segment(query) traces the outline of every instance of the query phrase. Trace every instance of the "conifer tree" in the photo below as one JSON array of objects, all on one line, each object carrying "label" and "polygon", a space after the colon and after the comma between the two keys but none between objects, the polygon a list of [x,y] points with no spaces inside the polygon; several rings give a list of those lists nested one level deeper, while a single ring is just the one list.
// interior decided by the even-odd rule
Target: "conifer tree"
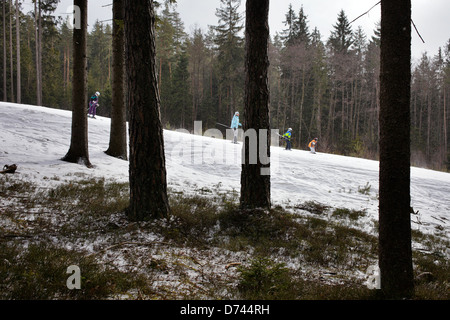
[{"label": "conifer tree", "polygon": [[109,148],[105,152],[106,154],[126,160],[128,159],[127,140],[126,112],[125,95],[125,75],[124,77],[125,69],[124,32],[124,11],[123,0],[114,0],[113,3],[113,60],[113,82],[112,99],[111,124]]},{"label": "conifer tree", "polygon": [[167,116],[171,118],[171,123],[178,128],[193,129],[192,114],[192,110],[190,107],[192,104],[192,98],[191,98],[189,82],[188,61],[187,53],[183,50],[176,56],[178,57],[176,65],[173,71],[173,75],[171,81],[171,93],[170,106],[168,109]]},{"label": "conifer tree", "polygon": [[155,49],[155,16],[153,0],[125,0],[125,28],[128,93],[128,105],[130,116],[129,126],[130,136],[129,177],[130,183],[130,205],[127,211],[128,219],[138,221],[166,217],[169,213],[169,204],[167,194],[167,180],[166,175],[163,130],[161,125],[160,98],[156,74]]},{"label": "conifer tree", "polygon": [[328,42],[335,53],[347,53],[354,41],[353,37],[353,33],[350,25],[344,10],[341,10],[338,16],[337,24],[333,25],[334,30],[332,31],[330,36]]},{"label": "conifer tree", "polygon": [[307,17],[304,12],[303,7],[302,5],[299,12],[299,14],[298,19],[296,25],[297,23],[297,30],[298,30],[296,38],[297,42],[302,43],[306,46],[310,44],[310,34],[307,19]]},{"label": "conifer tree", "polygon": [[73,46],[74,50],[73,57],[73,79],[72,102],[72,121],[71,142],[69,150],[62,160],[77,163],[83,163],[88,167],[92,166],[89,159],[88,144],[87,116],[86,109],[88,104],[87,99],[87,11],[88,9],[87,0],[74,0],[74,6],[80,7],[80,28],[74,28],[73,33]]},{"label": "conifer tree", "polygon": [[270,162],[265,160],[270,159],[270,135],[269,102],[268,72],[269,62],[268,55],[269,33],[268,19],[269,7],[269,0],[246,0],[246,16],[245,33],[246,37],[245,62],[245,96],[244,129],[249,135],[256,134],[256,141],[250,137],[245,141],[243,149],[243,160],[241,176],[241,193],[240,204],[242,208],[270,208],[271,204],[270,193]]},{"label": "conifer tree", "polygon": [[215,43],[217,47],[217,65],[220,85],[219,90],[219,101],[218,120],[224,122],[230,121],[231,117],[241,104],[242,99],[243,87],[244,53],[243,40],[239,33],[243,30],[242,21],[242,16],[238,11],[241,1],[239,0],[221,0],[221,7],[216,10],[216,15],[219,19],[219,25],[214,27],[215,34]]},{"label": "conifer tree", "polygon": [[[411,0],[401,0],[395,1],[381,0],[381,69],[380,80],[381,84],[380,105],[380,166],[379,217],[379,263],[381,279],[381,289],[387,298],[409,298],[413,295],[414,285],[412,259],[410,209],[410,100],[411,65]],[[396,147],[392,148],[392,141],[396,141]]]},{"label": "conifer tree", "polygon": [[285,46],[287,46],[294,43],[298,33],[298,29],[297,16],[294,10],[293,9],[292,4],[289,4],[288,12],[284,15],[286,20],[282,22],[287,26],[287,29],[284,29],[281,38],[283,41]]}]

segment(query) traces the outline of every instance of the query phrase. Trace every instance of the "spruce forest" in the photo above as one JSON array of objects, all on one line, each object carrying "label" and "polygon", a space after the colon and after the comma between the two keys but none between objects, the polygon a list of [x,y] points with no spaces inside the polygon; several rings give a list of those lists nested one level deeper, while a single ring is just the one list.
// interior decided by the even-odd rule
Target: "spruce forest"
[{"label": "spruce forest", "polygon": [[[368,37],[356,22],[350,23],[344,10],[336,13],[336,20],[332,25],[331,36],[325,40],[320,30],[309,25],[308,14],[302,8],[297,12],[290,5],[286,10],[285,28],[270,39],[269,57],[270,63],[269,75],[271,128],[279,129],[281,134],[288,128],[293,128],[293,148],[306,149],[308,142],[315,137],[319,138],[318,151],[374,159],[379,159],[379,103],[380,37],[379,26],[374,25],[374,35]],[[244,17],[239,9],[241,0],[223,0],[216,12],[217,24],[206,29],[197,28],[187,32],[174,4],[160,3],[157,11],[156,44],[157,73],[161,100],[161,120],[165,129],[193,129],[194,121],[202,121],[203,129],[217,127],[217,123],[229,124],[235,111],[244,112]],[[1,78],[0,95],[4,101],[38,105],[67,110],[71,109],[72,63],[72,31],[64,19],[56,16],[57,0],[34,1],[34,7],[17,0],[4,0],[1,4]],[[450,170],[449,125],[450,77],[450,38],[434,57],[425,52],[420,59],[412,62],[411,105],[411,163],[417,166],[446,171]],[[112,28],[110,22],[97,21],[88,31],[88,93],[101,92],[98,115],[110,117],[112,96]]]}]

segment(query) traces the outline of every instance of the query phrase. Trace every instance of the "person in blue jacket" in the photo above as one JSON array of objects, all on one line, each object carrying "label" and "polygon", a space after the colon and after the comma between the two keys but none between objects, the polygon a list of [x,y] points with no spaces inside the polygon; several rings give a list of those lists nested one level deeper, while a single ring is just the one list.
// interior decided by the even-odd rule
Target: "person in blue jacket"
[{"label": "person in blue jacket", "polygon": [[243,125],[239,122],[239,112],[235,112],[235,113],[232,119],[230,128],[233,129],[234,133],[234,136],[233,143],[237,144],[238,131],[238,127]]},{"label": "person in blue jacket", "polygon": [[283,137],[286,141],[286,150],[291,150],[291,146],[292,132],[292,128],[289,128],[285,134],[284,133]]}]

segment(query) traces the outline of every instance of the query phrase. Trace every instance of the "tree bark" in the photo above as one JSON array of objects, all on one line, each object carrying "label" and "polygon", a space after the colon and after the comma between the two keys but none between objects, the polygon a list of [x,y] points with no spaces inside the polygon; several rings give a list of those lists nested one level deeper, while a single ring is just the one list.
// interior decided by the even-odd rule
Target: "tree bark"
[{"label": "tree bark", "polygon": [[81,15],[80,19],[81,29],[74,28],[73,33],[73,76],[72,99],[72,121],[71,144],[68,152],[62,160],[75,163],[83,163],[88,167],[92,166],[89,160],[88,146],[87,113],[86,111],[88,103],[87,96],[87,20],[88,0],[74,0],[74,5],[80,8]]},{"label": "tree bark", "polygon": [[16,0],[16,48],[17,60],[16,64],[17,72],[17,103],[21,105],[21,65],[20,44],[20,13],[18,0]]},{"label": "tree bark", "polygon": [[[246,0],[246,28],[245,89],[245,107],[243,127],[246,133],[255,132],[258,141],[251,141],[244,138],[242,171],[241,176],[241,193],[240,204],[242,208],[270,208],[270,164],[264,158],[270,159],[270,138],[269,105],[268,68],[269,66],[268,51],[269,28],[268,23],[269,0]],[[265,143],[267,151],[260,148]],[[253,157],[256,161],[251,161]]]},{"label": "tree bark", "polygon": [[110,141],[108,150],[105,153],[111,156],[127,160],[128,156],[127,151],[126,111],[126,108],[124,94],[124,45],[124,12],[123,0],[114,0],[113,5],[113,80],[112,101],[111,120]]},{"label": "tree bark", "polygon": [[7,59],[6,38],[6,0],[4,0],[3,3],[3,54],[3,98],[4,102],[7,102]]},{"label": "tree bark", "polygon": [[168,216],[169,210],[166,175],[163,132],[161,123],[160,104],[160,99],[156,74],[155,51],[155,20],[154,5],[152,0],[125,0],[125,28],[128,92],[128,104],[130,116],[130,157],[129,162],[130,196],[130,206],[127,213],[130,220],[137,221]]},{"label": "tree bark", "polygon": [[381,0],[381,44],[380,103],[380,171],[379,212],[379,264],[381,275],[381,289],[388,298],[410,298],[414,291],[411,240],[410,209],[410,92],[411,70],[411,0]]},{"label": "tree bark", "polygon": [[14,62],[13,55],[14,57],[13,50],[13,34],[12,23],[13,25],[12,18],[13,14],[12,9],[12,0],[10,0],[9,3],[9,28],[10,34],[9,38],[10,52],[10,69],[11,89],[10,87],[11,93],[11,102],[15,102],[14,95]]},{"label": "tree bark", "polygon": [[[35,13],[35,29],[36,47],[35,51],[36,57],[36,104],[41,107],[42,104],[42,52],[41,54],[42,48],[42,33],[41,10],[41,5],[40,0],[35,0],[35,7],[34,5]],[[76,0],[74,0],[75,4]]]}]

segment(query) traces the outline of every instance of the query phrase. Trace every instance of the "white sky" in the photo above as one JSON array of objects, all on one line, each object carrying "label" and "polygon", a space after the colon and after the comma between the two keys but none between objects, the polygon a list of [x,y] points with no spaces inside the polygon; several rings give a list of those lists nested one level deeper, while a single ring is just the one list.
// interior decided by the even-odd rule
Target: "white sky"
[{"label": "white sky", "polygon": [[[283,23],[290,3],[297,15],[302,4],[304,12],[307,16],[309,28],[311,32],[316,26],[322,35],[322,41],[326,40],[337,21],[337,16],[342,8],[345,12],[349,21],[351,21],[368,10],[378,2],[378,0],[270,0],[269,22],[272,36],[276,32],[281,32],[285,27]],[[413,27],[412,32],[412,54],[414,60],[419,59],[424,52],[433,55],[437,54],[439,46],[443,48],[450,38],[450,0],[412,0],[412,18],[425,42],[423,44]],[[190,33],[196,25],[206,31],[209,25],[217,25],[218,20],[215,15],[216,9],[220,7],[220,0],[177,0],[177,9],[184,24],[186,32]],[[89,0],[89,22],[92,26],[96,20],[107,20],[112,18],[111,6],[101,7],[107,4],[111,4],[113,0]],[[363,28],[368,38],[372,36],[375,25],[380,19],[380,4],[371,10],[369,14],[360,18],[352,24],[354,31],[359,25]],[[61,0],[59,13],[65,12],[67,7],[72,4],[73,0]],[[245,0],[241,0],[242,13],[245,8]]]}]

